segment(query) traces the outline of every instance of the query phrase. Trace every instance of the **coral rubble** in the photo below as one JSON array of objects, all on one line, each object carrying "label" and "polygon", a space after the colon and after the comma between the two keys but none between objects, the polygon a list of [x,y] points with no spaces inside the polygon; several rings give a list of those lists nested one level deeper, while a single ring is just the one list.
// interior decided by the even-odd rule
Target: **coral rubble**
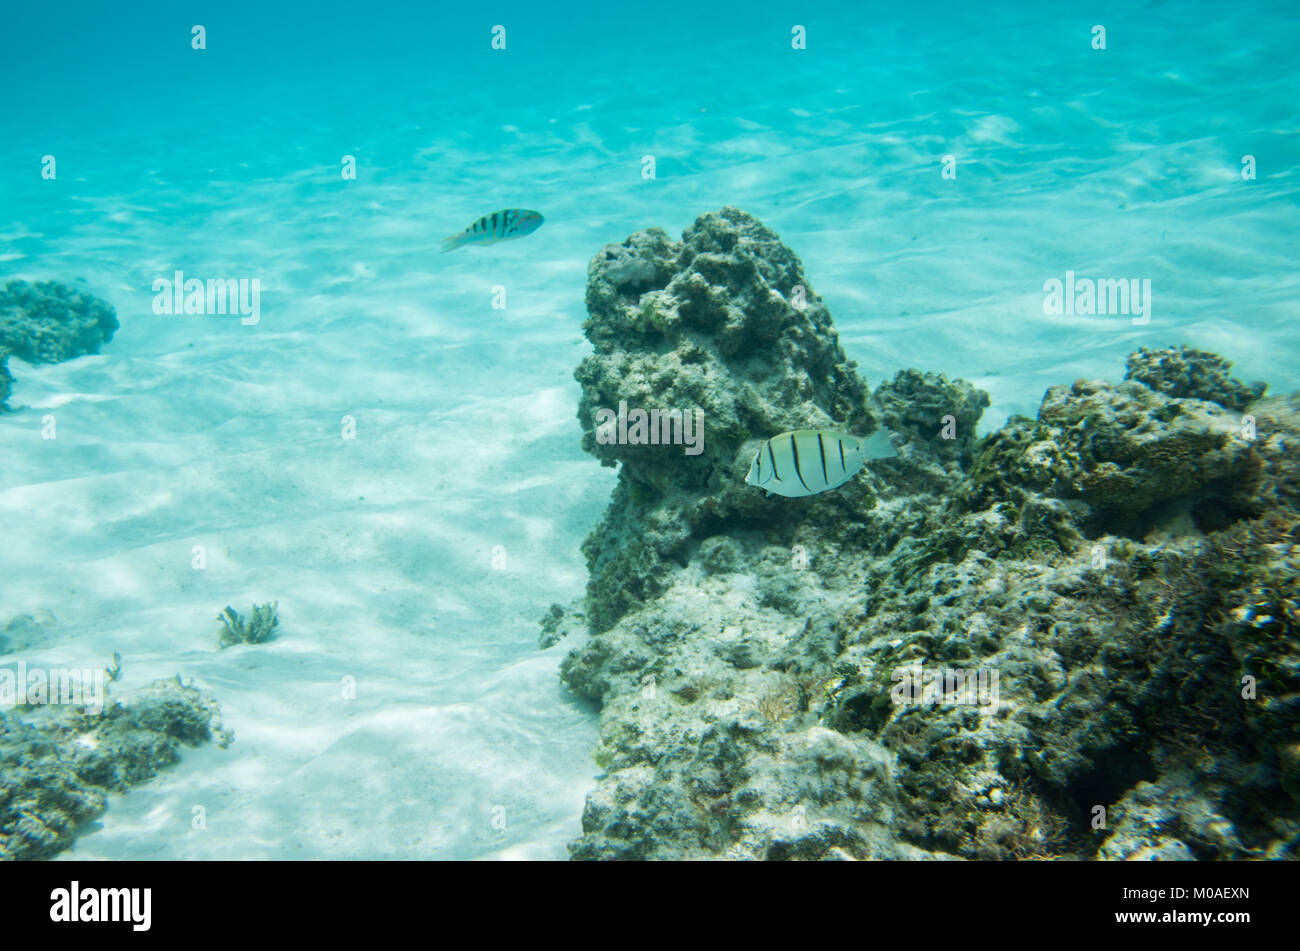
[{"label": "coral rubble", "polygon": [[[1184,348],[1134,353],[1124,382],[1085,381],[1049,388],[1036,419],[1017,417],[981,441],[974,430],[989,398],[965,382],[907,369],[870,392],[840,348],[825,304],[811,290],[796,256],[749,214],[730,207],[699,218],[676,243],[656,228],[601,250],[589,265],[586,333],[595,351],[577,367],[584,449],[621,471],[609,508],[584,544],[590,579],[586,596],[568,615],[553,608],[544,643],[558,640],[561,617],[585,613],[589,631],[570,634],[560,676],[575,693],[601,704],[600,778],[588,801],[574,858],[1008,858],[1275,857],[1293,854],[1300,832],[1300,650],[1296,628],[1300,550],[1300,399],[1263,399],[1263,385],[1238,383],[1220,356]],[[901,435],[898,458],[874,463],[841,489],[800,499],[768,498],[742,482],[755,444],[782,429],[831,428],[863,437],[882,425]],[[704,452],[597,438],[596,412],[623,402],[632,407],[704,411]],[[962,693],[898,694],[907,672],[940,671],[995,684],[994,703],[964,703]]]}]

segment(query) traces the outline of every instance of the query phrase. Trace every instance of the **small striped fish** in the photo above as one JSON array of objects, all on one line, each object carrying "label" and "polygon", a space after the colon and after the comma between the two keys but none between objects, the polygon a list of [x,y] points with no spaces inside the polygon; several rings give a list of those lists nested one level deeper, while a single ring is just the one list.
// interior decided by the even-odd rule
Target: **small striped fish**
[{"label": "small striped fish", "polygon": [[768,439],[759,449],[745,479],[746,483],[786,497],[808,496],[841,486],[851,480],[868,460],[896,457],[888,431],[882,428],[864,442],[856,438],[824,430],[801,430],[783,433]]},{"label": "small striped fish", "polygon": [[443,254],[464,245],[487,245],[524,236],[535,232],[543,223],[542,215],[534,211],[522,209],[507,209],[484,216],[460,233],[444,239],[442,248]]}]

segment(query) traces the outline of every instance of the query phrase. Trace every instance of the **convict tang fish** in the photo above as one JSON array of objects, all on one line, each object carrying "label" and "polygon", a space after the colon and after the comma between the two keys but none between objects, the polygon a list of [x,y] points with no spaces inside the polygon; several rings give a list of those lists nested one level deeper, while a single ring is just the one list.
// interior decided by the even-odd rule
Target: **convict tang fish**
[{"label": "convict tang fish", "polygon": [[765,489],[771,494],[793,497],[813,495],[842,485],[852,479],[867,461],[896,456],[888,431],[882,428],[865,441],[826,430],[801,430],[782,433],[767,440],[759,447],[745,480],[749,484]]},{"label": "convict tang fish", "polygon": [[543,217],[539,212],[523,209],[507,209],[484,216],[459,233],[443,240],[442,252],[446,253],[464,245],[487,245],[524,236],[535,232],[543,223]]}]

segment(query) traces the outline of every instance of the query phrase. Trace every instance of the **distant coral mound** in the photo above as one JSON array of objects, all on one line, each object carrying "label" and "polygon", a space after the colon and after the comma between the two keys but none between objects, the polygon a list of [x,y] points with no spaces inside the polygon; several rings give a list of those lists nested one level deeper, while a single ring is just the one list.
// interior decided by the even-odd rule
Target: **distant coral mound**
[{"label": "distant coral mound", "polygon": [[103,343],[111,340],[119,325],[114,309],[107,303],[92,295],[55,281],[31,283],[12,279],[0,291],[0,352],[6,351],[27,362],[35,364],[56,363],[86,354],[98,353]]},{"label": "distant coral mound", "polygon": [[6,408],[7,400],[12,391],[12,385],[14,378],[8,370],[7,363],[9,354],[1,351],[0,352],[0,411]]},{"label": "distant coral mound", "polygon": [[[600,250],[589,266],[586,333],[595,351],[577,367],[584,449],[621,471],[609,508],[583,545],[590,577],[586,598],[548,613],[545,641],[570,643],[560,674],[572,691],[601,703],[600,779],[587,804],[574,858],[1284,858],[1300,839],[1300,498],[1300,397],[1262,399],[1263,385],[1236,382],[1221,356],[1183,348],[1134,353],[1126,382],[1082,381],[1049,389],[1036,419],[1017,417],[983,440],[974,431],[989,398],[966,382],[908,369],[870,392],[840,348],[826,306],[808,285],[797,257],[754,217],[730,207],[699,218],[677,243],[656,228]],[[876,462],[840,489],[804,498],[768,497],[742,481],[757,442],[787,428],[826,427],[864,436],[883,424],[897,434],[898,458]],[[602,435],[597,413],[632,408],[704,410],[703,451]],[[905,672],[996,678],[996,704],[951,687],[895,695]]]}]

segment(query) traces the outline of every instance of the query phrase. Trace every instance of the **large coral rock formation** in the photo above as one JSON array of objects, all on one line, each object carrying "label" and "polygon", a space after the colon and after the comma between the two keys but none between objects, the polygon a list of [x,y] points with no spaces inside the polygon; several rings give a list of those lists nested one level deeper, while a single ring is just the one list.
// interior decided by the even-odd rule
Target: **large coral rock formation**
[{"label": "large coral rock formation", "polygon": [[[1147,384],[1081,381],[1048,390],[1037,420],[1015,419],[984,441],[949,503],[936,499],[937,527],[924,541],[904,540],[869,582],[874,604],[860,626],[842,639],[845,684],[826,722],[840,730],[874,732],[894,753],[911,808],[906,837],[918,845],[975,857],[1079,855],[1121,857],[1182,854],[1203,859],[1283,854],[1296,842],[1299,799],[1289,792],[1300,720],[1297,704],[1296,628],[1284,610],[1296,575],[1293,562],[1300,465],[1291,447],[1300,436],[1300,415],[1285,400],[1250,403],[1252,425],[1237,411],[1194,396],[1172,397]],[[881,701],[889,673],[918,659],[930,666],[977,667],[1000,671],[1002,704],[996,717],[974,717],[960,708],[897,708]],[[1167,811],[1135,808],[1160,792],[1190,804],[1182,826]],[[1148,353],[1183,373],[1182,350]],[[1243,696],[1243,677],[1259,684],[1257,696]],[[1113,823],[1093,829],[1100,807]]]},{"label": "large coral rock formation", "polygon": [[99,298],[67,285],[52,281],[30,283],[12,279],[0,291],[0,353],[7,352],[32,364],[61,362],[81,355],[98,353],[103,343],[110,341],[119,326],[114,309]]},{"label": "large coral rock formation", "polygon": [[[591,629],[563,660],[562,677],[574,691],[601,703],[600,781],[588,801],[575,858],[1139,857],[1285,856],[1300,839],[1300,745],[1297,741],[1296,526],[1300,521],[1299,406],[1231,379],[1221,357],[1182,349],[1135,354],[1127,382],[1083,381],[1049,390],[1037,419],[1016,418],[982,442],[974,431],[988,397],[963,382],[908,369],[870,393],[839,348],[825,305],[809,288],[796,257],[755,219],[731,207],[699,218],[678,244],[656,229],[603,249],[590,264],[586,331],[596,350],[578,369],[585,448],[621,472],[608,512],[584,545],[592,579],[582,606]],[[864,435],[882,424],[898,434],[899,458],[875,462],[840,490],[800,499],[770,498],[742,482],[756,441],[795,426],[824,426]],[[595,412],[623,401],[641,408],[705,409],[706,451],[693,458],[676,446],[603,444],[596,439]],[[997,672],[998,704],[896,703],[890,689],[902,669]],[[574,628],[553,608],[548,638]]]}]

